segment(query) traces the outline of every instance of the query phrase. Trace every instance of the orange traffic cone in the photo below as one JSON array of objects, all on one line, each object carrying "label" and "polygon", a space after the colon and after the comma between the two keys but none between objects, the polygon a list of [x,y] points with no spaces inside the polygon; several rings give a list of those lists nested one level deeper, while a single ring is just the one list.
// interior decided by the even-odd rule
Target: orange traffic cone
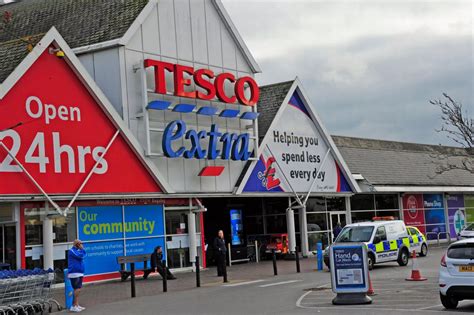
[{"label": "orange traffic cone", "polygon": [[423,277],[421,275],[420,269],[419,271],[416,257],[416,252],[417,251],[413,250],[412,259],[413,263],[412,264],[412,269],[411,276],[410,278],[406,278],[407,281],[424,281],[428,279]]},{"label": "orange traffic cone", "polygon": [[374,291],[370,277],[370,274],[368,274],[369,288],[367,292],[368,297],[369,296],[373,296],[375,295],[375,291]]}]

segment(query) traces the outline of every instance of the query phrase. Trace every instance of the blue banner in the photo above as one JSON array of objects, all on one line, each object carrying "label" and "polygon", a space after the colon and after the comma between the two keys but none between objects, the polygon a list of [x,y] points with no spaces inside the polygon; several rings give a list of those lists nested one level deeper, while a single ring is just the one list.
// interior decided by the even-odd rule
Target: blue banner
[{"label": "blue banner", "polygon": [[[163,224],[164,213],[163,206],[159,205],[145,205],[141,206],[79,207],[78,212],[78,237],[85,242],[84,247],[87,254],[85,259],[86,275],[91,275],[115,272],[119,271],[120,267],[116,262],[117,256],[145,254],[151,254],[156,246],[162,246],[165,260],[166,258],[166,252],[164,234],[164,222]],[[142,268],[142,264],[138,264],[135,268]]]},{"label": "blue banner", "polygon": [[242,234],[243,230],[242,217],[242,210],[231,209],[230,211],[231,233],[231,244],[234,245],[242,245]]}]

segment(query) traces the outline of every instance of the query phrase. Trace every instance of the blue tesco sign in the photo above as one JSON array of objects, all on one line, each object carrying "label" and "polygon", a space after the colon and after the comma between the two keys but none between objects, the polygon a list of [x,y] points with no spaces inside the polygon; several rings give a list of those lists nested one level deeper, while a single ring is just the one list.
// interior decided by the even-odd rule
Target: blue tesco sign
[{"label": "blue tesco sign", "polygon": [[[217,124],[212,124],[210,131],[198,131],[191,129],[188,130],[185,122],[181,120],[175,120],[167,125],[163,133],[162,147],[164,155],[171,158],[183,157],[188,159],[192,158],[201,159],[207,159],[214,160],[219,157],[225,160],[237,160],[246,161],[250,158],[249,145],[250,137],[248,133],[239,134],[233,133],[220,133]],[[181,142],[184,137],[191,145],[189,149],[183,146],[176,148],[176,144]],[[208,143],[207,148],[203,148],[201,141]]]},{"label": "blue tesco sign", "polygon": [[330,251],[331,276],[333,292],[338,293],[358,293],[367,292],[369,288],[368,283],[367,249],[366,245],[362,243],[352,244],[354,243],[340,243],[331,246]]}]

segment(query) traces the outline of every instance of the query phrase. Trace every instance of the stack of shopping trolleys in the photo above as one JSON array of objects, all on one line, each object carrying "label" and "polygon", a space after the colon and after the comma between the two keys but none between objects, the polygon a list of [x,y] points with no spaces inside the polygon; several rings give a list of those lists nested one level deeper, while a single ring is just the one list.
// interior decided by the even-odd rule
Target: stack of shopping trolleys
[{"label": "stack of shopping trolleys", "polygon": [[33,314],[42,313],[46,311],[51,312],[54,305],[60,310],[61,308],[58,302],[52,298],[52,287],[55,282],[55,273],[51,269],[46,271],[37,268],[33,270],[18,270],[12,271],[10,270],[0,271],[0,314],[4,315],[17,314]]}]

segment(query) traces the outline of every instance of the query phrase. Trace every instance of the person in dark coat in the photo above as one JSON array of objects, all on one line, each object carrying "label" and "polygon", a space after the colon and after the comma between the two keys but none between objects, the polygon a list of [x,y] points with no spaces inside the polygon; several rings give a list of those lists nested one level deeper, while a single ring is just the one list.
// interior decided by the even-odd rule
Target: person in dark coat
[{"label": "person in dark coat", "polygon": [[219,277],[224,275],[224,274],[226,267],[226,260],[227,250],[223,232],[224,231],[220,230],[218,232],[218,236],[215,238],[213,246],[214,247],[216,263],[217,263],[217,273]]},{"label": "person in dark coat", "polygon": [[150,273],[154,272],[158,272],[163,278],[166,271],[167,279],[172,280],[176,279],[176,277],[171,273],[169,269],[163,262],[163,256],[162,247],[160,246],[156,246],[151,256],[151,269],[146,271],[144,277],[146,279]]},{"label": "person in dark coat", "polygon": [[338,238],[337,237],[340,233],[342,230],[341,224],[339,221],[334,228],[333,230],[334,238]]}]

